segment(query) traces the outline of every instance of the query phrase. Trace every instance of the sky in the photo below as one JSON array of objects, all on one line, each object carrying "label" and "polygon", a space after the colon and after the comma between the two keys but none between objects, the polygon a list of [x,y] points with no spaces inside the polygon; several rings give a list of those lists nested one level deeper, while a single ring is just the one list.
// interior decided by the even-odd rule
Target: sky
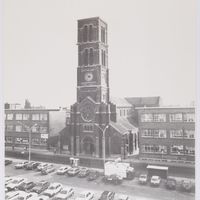
[{"label": "sky", "polygon": [[161,96],[163,105],[188,105],[195,100],[196,44],[196,6],[194,0],[94,0],[9,0],[4,1],[3,35],[4,87],[4,102],[24,104],[25,99],[29,99],[32,105],[38,106],[42,105],[48,108],[56,108],[60,106],[67,107],[76,102],[76,92],[78,56],[77,41],[77,20],[80,19],[98,16],[108,23],[108,58],[110,74],[110,95],[114,97],[126,97]]}]

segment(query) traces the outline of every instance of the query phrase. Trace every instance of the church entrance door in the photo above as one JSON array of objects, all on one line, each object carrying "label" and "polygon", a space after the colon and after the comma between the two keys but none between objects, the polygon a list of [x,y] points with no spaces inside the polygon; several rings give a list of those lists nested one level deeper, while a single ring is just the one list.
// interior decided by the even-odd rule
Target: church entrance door
[{"label": "church entrance door", "polygon": [[93,155],[95,152],[95,148],[94,143],[92,138],[88,136],[86,136],[83,140],[83,150],[84,154],[89,155]]}]

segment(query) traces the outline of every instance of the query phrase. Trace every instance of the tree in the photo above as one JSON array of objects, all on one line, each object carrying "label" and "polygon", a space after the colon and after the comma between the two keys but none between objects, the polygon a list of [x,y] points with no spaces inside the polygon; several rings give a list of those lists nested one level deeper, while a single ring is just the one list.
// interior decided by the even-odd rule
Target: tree
[{"label": "tree", "polygon": [[27,109],[31,108],[31,104],[28,99],[25,100],[25,104],[24,108]]}]

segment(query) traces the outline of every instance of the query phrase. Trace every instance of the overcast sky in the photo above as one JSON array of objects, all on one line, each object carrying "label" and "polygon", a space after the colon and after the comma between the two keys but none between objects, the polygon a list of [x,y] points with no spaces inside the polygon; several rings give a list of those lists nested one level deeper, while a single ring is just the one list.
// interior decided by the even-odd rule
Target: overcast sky
[{"label": "overcast sky", "polygon": [[162,100],[165,105],[184,105],[188,104],[195,99],[195,85],[196,37],[196,13],[194,0],[92,0],[6,0],[4,3],[4,59],[4,101],[12,103],[24,103],[24,99],[28,98],[33,105],[43,105],[47,107],[69,106],[76,101],[76,75],[78,59],[77,54],[77,19],[93,17],[99,16],[108,23],[108,31],[110,82],[110,88],[111,96],[118,97],[151,96],[161,96]]}]

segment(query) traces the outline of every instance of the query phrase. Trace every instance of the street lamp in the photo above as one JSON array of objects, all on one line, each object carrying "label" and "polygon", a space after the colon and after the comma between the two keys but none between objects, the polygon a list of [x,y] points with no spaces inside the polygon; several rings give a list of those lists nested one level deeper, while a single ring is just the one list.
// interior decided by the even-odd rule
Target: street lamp
[{"label": "street lamp", "polygon": [[32,128],[38,125],[36,124],[35,124],[31,126],[30,127],[26,125],[21,122],[17,122],[20,124],[25,127],[29,135],[29,163],[31,160],[31,136]]},{"label": "street lamp", "polygon": [[105,173],[105,159],[106,155],[104,154],[106,154],[105,149],[105,137],[106,129],[110,126],[108,125],[107,125],[103,128],[101,128],[98,124],[94,124],[102,131],[102,146],[103,144],[102,149],[103,153],[102,151],[103,157],[103,161],[104,171]]}]

